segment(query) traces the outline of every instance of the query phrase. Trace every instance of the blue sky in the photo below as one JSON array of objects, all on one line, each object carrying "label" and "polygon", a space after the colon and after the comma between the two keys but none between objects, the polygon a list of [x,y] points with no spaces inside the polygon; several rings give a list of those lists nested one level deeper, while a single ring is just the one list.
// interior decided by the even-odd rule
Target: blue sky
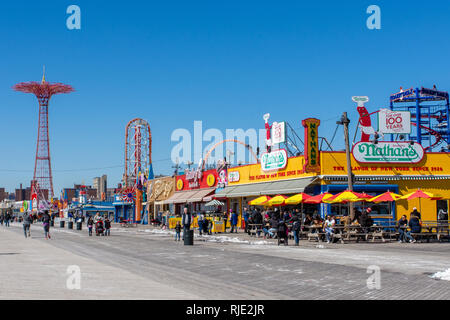
[{"label": "blue sky", "polygon": [[[170,150],[175,144],[170,141],[171,132],[179,127],[193,131],[193,120],[202,120],[204,129],[217,128],[225,132],[226,128],[263,128],[262,114],[270,112],[274,121],[288,120],[300,133],[301,119],[314,116],[322,120],[320,135],[330,139],[342,112],[347,111],[351,120],[351,138],[354,133],[357,116],[355,105],[351,100],[352,95],[368,95],[371,100],[367,106],[370,111],[387,106],[390,94],[398,91],[399,87],[431,86],[435,83],[440,90],[450,91],[449,70],[450,44],[448,40],[450,1],[235,1],[59,1],[27,1],[2,3],[0,12],[1,60],[0,94],[1,98],[0,185],[11,191],[21,183],[28,185],[33,173],[37,127],[37,101],[32,95],[15,92],[10,88],[17,82],[39,80],[45,63],[47,80],[71,84],[77,92],[53,97],[50,103],[50,133],[55,192],[76,182],[92,184],[92,177],[107,173],[109,186],[119,183],[123,170],[125,124],[137,116],[148,120],[152,129],[154,172],[171,174]],[[81,7],[81,30],[67,30],[66,25],[66,9],[71,3]],[[368,30],[366,8],[372,3],[381,7],[382,30]],[[335,148],[342,148],[342,129],[335,141]]]}]

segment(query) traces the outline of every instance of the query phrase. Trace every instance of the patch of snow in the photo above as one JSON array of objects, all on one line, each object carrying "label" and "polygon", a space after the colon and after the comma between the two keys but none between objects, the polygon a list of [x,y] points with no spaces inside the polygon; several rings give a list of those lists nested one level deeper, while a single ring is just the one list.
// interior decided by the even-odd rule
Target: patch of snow
[{"label": "patch of snow", "polygon": [[446,270],[441,272],[437,272],[430,277],[438,280],[445,280],[450,281],[450,268],[449,268]]}]

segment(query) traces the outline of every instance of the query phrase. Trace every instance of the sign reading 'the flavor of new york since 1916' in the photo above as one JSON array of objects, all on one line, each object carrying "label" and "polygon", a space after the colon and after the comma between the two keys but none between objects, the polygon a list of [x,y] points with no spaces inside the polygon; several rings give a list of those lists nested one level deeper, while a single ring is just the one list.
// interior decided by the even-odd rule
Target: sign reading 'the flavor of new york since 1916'
[{"label": "sign reading 'the flavor of new york since 1916'", "polygon": [[416,143],[411,144],[408,142],[392,142],[384,141],[376,144],[369,142],[359,142],[354,145],[352,151],[353,156],[357,162],[364,163],[392,163],[394,164],[407,163],[411,164],[418,163],[424,158],[424,149],[420,144]]}]

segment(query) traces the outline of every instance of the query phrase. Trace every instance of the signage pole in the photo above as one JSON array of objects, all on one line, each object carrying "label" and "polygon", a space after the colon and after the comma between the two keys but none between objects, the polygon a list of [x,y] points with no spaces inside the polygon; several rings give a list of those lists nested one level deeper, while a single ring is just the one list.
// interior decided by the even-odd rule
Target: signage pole
[{"label": "signage pole", "polygon": [[[344,133],[345,143],[346,153],[347,169],[348,185],[348,189],[349,191],[353,191],[352,171],[351,162],[350,150],[349,139],[349,133],[348,126],[350,122],[350,121],[347,116],[347,112],[344,112],[342,117],[342,121],[344,128]],[[353,202],[349,202],[349,217],[350,215],[352,222],[354,218],[354,209]]]}]

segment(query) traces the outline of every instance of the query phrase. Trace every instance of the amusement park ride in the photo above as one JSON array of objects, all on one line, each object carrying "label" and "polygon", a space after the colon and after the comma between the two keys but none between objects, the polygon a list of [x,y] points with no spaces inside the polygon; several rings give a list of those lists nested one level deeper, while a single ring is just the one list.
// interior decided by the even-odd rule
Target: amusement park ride
[{"label": "amusement park ride", "polygon": [[[431,90],[423,87],[419,88],[411,88],[407,90],[400,88],[400,92],[391,95],[389,109],[391,113],[399,112],[397,113],[406,112],[410,114],[410,123],[413,128],[407,133],[395,134],[391,134],[391,141],[395,141],[416,142],[423,146],[424,150],[429,152],[434,151],[448,152],[450,149],[450,128],[449,123],[450,111],[449,96],[448,92],[438,91],[435,85]],[[364,105],[364,101],[353,101],[358,102],[359,122],[359,127],[362,132],[361,137],[361,141],[370,141],[377,142],[379,138],[383,136],[383,132],[374,130],[370,116],[373,114],[380,113],[384,109],[369,113]],[[374,135],[374,139],[370,140],[370,135]]]},{"label": "amusement park ride", "polygon": [[135,118],[127,123],[125,135],[125,169],[123,178],[122,201],[136,204],[135,205],[135,221],[141,221],[142,202],[146,181],[154,178],[151,154],[152,140],[150,127],[147,121],[139,118]]},{"label": "amusement park ride", "polygon": [[45,81],[45,68],[43,77],[41,82],[30,82],[17,84],[12,88],[15,90],[36,95],[39,103],[39,113],[38,132],[34,172],[32,186],[32,199],[36,206],[40,203],[48,208],[49,204],[46,202],[54,196],[51,165],[49,129],[48,116],[48,106],[50,98],[54,95],[62,93],[69,93],[74,91],[72,86],[59,83],[50,83]]}]

